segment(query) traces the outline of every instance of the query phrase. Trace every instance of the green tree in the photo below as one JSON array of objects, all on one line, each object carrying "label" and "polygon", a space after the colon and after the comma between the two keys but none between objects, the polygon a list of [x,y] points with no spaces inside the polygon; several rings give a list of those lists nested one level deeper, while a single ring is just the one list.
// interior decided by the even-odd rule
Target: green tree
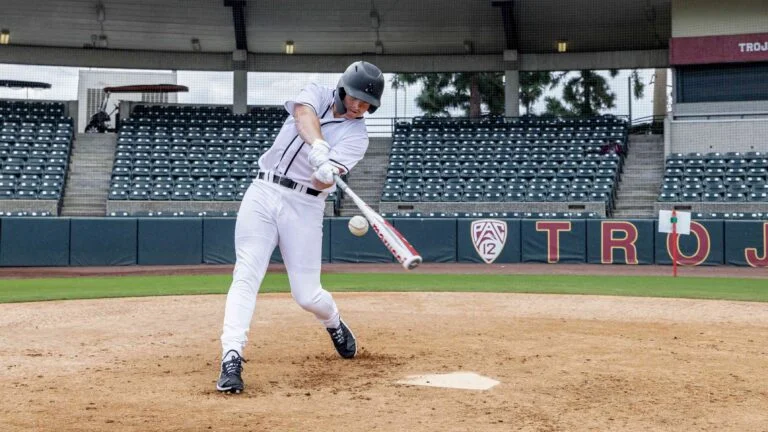
[{"label": "green tree", "polygon": [[415,99],[418,107],[428,115],[439,116],[450,116],[450,109],[458,109],[463,111],[465,116],[478,117],[484,113],[498,115],[504,115],[504,92],[501,72],[488,72],[472,73],[465,73],[404,73],[396,74],[391,84],[392,88],[399,88],[418,83],[422,83],[422,89]]},{"label": "green tree", "polygon": [[[551,87],[555,87],[563,82],[562,100],[551,97],[546,97],[546,114],[558,116],[595,116],[608,109],[615,107],[616,93],[611,90],[605,77],[596,71],[582,70],[574,74],[569,71],[562,72],[553,76]],[[638,70],[633,70],[630,75],[632,83],[634,97],[639,99],[643,96],[645,85],[640,78]],[[618,76],[618,70],[608,70],[610,77]]]},{"label": "green tree", "polygon": [[535,114],[533,106],[543,94],[546,89],[552,85],[553,81],[553,76],[551,72],[539,71],[521,71],[519,80],[520,94],[520,102],[525,108],[526,114]]}]

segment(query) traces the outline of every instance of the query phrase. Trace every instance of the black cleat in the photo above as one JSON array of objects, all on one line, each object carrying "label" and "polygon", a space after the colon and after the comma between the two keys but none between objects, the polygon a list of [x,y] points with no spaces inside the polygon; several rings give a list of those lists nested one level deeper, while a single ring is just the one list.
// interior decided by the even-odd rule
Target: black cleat
[{"label": "black cleat", "polygon": [[330,335],[334,344],[336,350],[340,356],[346,359],[352,359],[356,354],[356,340],[353,334],[343,321],[340,321],[340,327],[335,329],[331,328],[326,329]]},{"label": "black cleat", "polygon": [[235,393],[236,394],[244,390],[244,384],[241,377],[242,367],[242,362],[246,362],[235,350],[231,350],[226,353],[225,358],[231,353],[235,353],[231,360],[222,361],[220,378],[217,383],[217,390],[221,392]]}]

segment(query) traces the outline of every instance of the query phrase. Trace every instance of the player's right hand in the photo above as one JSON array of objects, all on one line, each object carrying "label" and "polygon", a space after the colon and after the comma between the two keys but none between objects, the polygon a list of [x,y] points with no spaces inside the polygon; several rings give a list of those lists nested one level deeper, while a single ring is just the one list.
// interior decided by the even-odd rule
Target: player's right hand
[{"label": "player's right hand", "polygon": [[338,168],[329,163],[324,163],[313,173],[315,179],[325,185],[327,186],[322,189],[329,187],[335,183],[334,174],[338,175],[340,171]]},{"label": "player's right hand", "polygon": [[321,139],[316,139],[312,144],[308,155],[308,159],[310,164],[313,168],[317,169],[324,164],[329,162],[329,157],[330,145],[325,141]]}]

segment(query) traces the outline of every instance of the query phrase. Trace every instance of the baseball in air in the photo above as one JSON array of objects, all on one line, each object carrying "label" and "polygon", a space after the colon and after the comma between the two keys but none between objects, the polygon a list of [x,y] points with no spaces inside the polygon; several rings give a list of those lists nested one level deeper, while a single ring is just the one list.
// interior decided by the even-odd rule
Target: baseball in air
[{"label": "baseball in air", "polygon": [[369,228],[368,221],[362,216],[358,215],[351,218],[348,223],[348,227],[350,232],[354,235],[360,237],[366,234]]}]

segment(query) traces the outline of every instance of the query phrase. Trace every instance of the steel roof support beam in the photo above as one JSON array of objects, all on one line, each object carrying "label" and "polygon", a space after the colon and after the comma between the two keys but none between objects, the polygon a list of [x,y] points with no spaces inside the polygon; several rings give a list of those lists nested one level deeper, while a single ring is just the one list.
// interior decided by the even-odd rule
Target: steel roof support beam
[{"label": "steel roof support beam", "polygon": [[492,6],[499,8],[502,16],[506,45],[506,50],[518,50],[518,45],[517,28],[514,13],[514,0],[492,0],[491,2]]},{"label": "steel roof support beam", "polygon": [[247,34],[246,30],[244,9],[246,4],[246,0],[224,0],[224,7],[232,7],[233,21],[233,25],[235,33],[236,49],[248,51],[247,44]]}]

